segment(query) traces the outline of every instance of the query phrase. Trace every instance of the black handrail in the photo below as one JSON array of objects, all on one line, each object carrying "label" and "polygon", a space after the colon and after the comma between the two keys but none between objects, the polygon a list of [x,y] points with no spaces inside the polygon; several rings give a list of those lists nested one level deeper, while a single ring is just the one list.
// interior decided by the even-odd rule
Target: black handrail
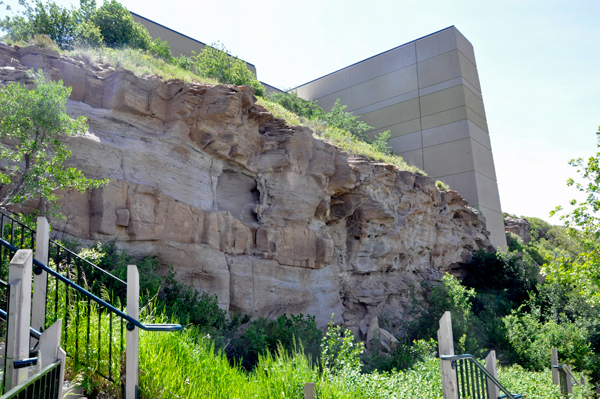
[{"label": "black handrail", "polygon": [[461,355],[440,355],[441,360],[449,361],[453,361],[466,359],[471,361],[471,363],[476,365],[486,376],[489,379],[499,388],[506,394],[506,397],[514,399],[522,398],[523,396],[520,394],[513,394],[509,392],[505,389],[495,377],[490,374],[486,368],[481,365],[473,355],[469,354],[463,354]]},{"label": "black handrail", "polygon": [[[148,331],[178,331],[182,329],[182,326],[178,324],[144,324],[119,310],[107,302],[101,299],[50,268],[34,258],[32,263],[36,266],[35,271],[37,275],[44,271],[58,279],[97,303],[103,307],[127,321],[127,330],[131,331],[136,327]],[[6,241],[2,238],[0,238],[0,244],[16,252],[18,249]]]}]

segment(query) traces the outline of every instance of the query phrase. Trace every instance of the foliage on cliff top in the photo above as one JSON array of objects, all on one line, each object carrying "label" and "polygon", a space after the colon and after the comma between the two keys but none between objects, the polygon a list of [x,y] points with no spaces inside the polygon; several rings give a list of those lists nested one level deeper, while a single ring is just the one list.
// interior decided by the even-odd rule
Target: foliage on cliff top
[{"label": "foliage on cliff top", "polygon": [[[427,174],[414,166],[410,165],[400,156],[393,154],[383,152],[374,145],[363,140],[345,130],[330,125],[318,119],[310,119],[298,115],[281,105],[266,98],[260,98],[257,103],[264,107],[276,117],[283,119],[290,125],[299,125],[309,127],[317,138],[324,140],[343,150],[355,155],[362,156],[375,161],[392,164],[403,170],[407,170],[425,175]],[[446,187],[437,185],[441,189],[449,189]]]}]

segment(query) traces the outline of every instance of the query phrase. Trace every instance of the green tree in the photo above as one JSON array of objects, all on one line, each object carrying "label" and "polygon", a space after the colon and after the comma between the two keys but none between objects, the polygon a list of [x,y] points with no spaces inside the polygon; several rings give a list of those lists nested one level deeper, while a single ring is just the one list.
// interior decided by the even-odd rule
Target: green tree
[{"label": "green tree", "polygon": [[40,71],[34,78],[35,88],[30,90],[18,83],[11,83],[0,90],[0,157],[2,162],[0,180],[2,185],[0,207],[5,209],[8,205],[21,204],[32,199],[39,199],[55,207],[57,202],[57,197],[54,191],[58,189],[75,189],[83,193],[87,188],[96,188],[106,184],[106,180],[88,180],[81,171],[73,167],[68,167],[63,164],[72,154],[61,139],[83,135],[87,128],[85,116],[74,120],[66,114],[66,105],[71,89],[63,86],[62,82],[46,82]]},{"label": "green tree", "polygon": [[115,0],[107,1],[90,16],[90,21],[98,27],[104,39],[105,45],[112,47],[128,46],[145,50],[150,48],[152,40],[146,28],[142,25],[134,21],[130,13],[122,4]]},{"label": "green tree", "polygon": [[199,54],[192,57],[195,63],[195,69],[201,76],[213,78],[224,84],[241,85],[247,85],[253,87],[256,95],[261,96],[265,96],[265,88],[248,68],[245,62],[231,54],[222,43],[218,42],[205,47]]},{"label": "green tree", "polygon": [[[581,243],[581,251],[576,257],[564,256],[556,258],[545,270],[550,280],[567,282],[576,286],[582,295],[590,301],[600,305],[600,217],[598,213],[600,209],[600,151],[586,160],[582,158],[574,159],[569,162],[570,165],[577,168],[577,172],[582,176],[584,182],[577,182],[571,178],[567,180],[567,185],[575,188],[580,192],[586,194],[585,200],[579,201],[575,199],[570,201],[572,210],[561,215],[561,219],[567,228],[576,228],[578,237]],[[561,205],[551,212],[551,216],[564,211]],[[600,147],[600,126],[597,133],[598,147]]]}]

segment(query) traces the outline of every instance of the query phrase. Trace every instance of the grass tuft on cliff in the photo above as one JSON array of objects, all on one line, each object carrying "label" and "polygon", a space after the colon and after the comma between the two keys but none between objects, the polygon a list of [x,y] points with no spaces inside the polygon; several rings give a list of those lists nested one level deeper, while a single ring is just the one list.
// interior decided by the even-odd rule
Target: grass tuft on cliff
[{"label": "grass tuft on cliff", "polygon": [[[335,146],[354,155],[363,156],[374,161],[386,163],[394,165],[400,169],[423,174],[427,174],[415,166],[410,165],[400,156],[380,151],[374,145],[361,140],[347,131],[331,126],[320,120],[301,117],[283,107],[277,103],[265,98],[259,98],[258,104],[264,107],[276,117],[283,119],[290,125],[295,125],[306,126],[312,130],[314,137],[326,141]],[[449,188],[441,182],[435,182],[443,186],[437,185],[440,190]]]},{"label": "grass tuft on cliff", "polygon": [[201,76],[166,61],[161,58],[157,58],[143,50],[130,48],[117,48],[100,47],[96,48],[76,48],[72,50],[61,51],[62,54],[76,58],[82,59],[89,63],[98,63],[111,66],[116,68],[120,67],[131,71],[137,75],[142,77],[147,76],[159,76],[166,80],[175,79],[179,79],[188,83],[199,83],[217,85],[220,83],[215,79]]}]

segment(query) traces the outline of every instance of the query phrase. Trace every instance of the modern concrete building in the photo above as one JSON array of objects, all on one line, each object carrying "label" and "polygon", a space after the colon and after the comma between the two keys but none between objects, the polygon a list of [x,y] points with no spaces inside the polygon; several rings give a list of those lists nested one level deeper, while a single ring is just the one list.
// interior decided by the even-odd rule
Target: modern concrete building
[{"label": "modern concrete building", "polygon": [[[493,245],[505,248],[506,240],[489,134],[473,46],[454,26],[405,44],[302,85],[295,89],[300,97],[318,102],[325,110],[329,110],[337,98],[352,112],[375,129],[370,132],[371,136],[389,129],[392,137],[390,144],[396,153],[431,176],[447,183],[485,216]],[[207,45],[132,12],[134,20],[146,26],[151,36],[167,40],[174,56],[188,55],[199,52]],[[280,90],[263,82],[268,92]],[[250,70],[256,75],[256,66],[247,62]]]},{"label": "modern concrete building", "polygon": [[352,112],[375,129],[370,132],[371,138],[381,131],[390,130],[391,135],[390,146],[408,162],[424,170],[427,174],[448,184],[468,201],[470,205],[485,214],[493,245],[500,247],[506,246],[502,213],[489,134],[473,46],[454,26],[405,44],[322,77],[300,86],[295,89],[299,96],[308,100],[317,100],[319,105],[326,110],[330,109],[337,98]]}]

